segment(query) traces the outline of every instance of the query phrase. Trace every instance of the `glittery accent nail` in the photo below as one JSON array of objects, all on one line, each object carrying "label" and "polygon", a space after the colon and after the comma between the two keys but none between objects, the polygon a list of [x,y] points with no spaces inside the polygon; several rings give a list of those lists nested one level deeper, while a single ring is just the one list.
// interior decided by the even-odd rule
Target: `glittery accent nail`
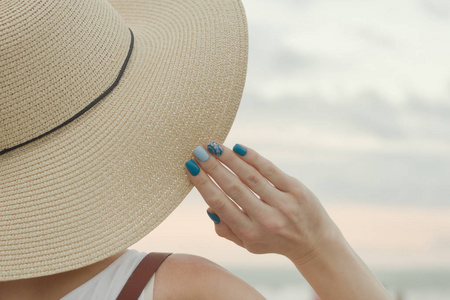
[{"label": "glittery accent nail", "polygon": [[221,156],[223,152],[223,148],[218,144],[212,141],[207,145],[208,152],[209,151],[215,155],[217,156]]}]

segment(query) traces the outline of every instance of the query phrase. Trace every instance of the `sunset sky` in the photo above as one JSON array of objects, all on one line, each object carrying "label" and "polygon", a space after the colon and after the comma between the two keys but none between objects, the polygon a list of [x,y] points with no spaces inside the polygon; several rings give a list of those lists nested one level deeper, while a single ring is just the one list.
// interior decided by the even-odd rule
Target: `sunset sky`
[{"label": "sunset sky", "polygon": [[[230,148],[236,143],[248,145],[279,166],[282,170],[304,182],[317,196],[358,254],[374,269],[450,266],[450,16],[450,2],[446,0],[341,0],[286,0],[280,1],[258,0],[243,0],[248,19],[250,47],[247,81],[239,112],[225,144]],[[175,212],[155,230],[131,248],[143,251],[165,251],[190,253],[203,256],[225,266],[289,266],[287,259],[276,255],[252,255],[230,242],[215,235],[213,223],[206,214],[206,205],[195,188]]]}]

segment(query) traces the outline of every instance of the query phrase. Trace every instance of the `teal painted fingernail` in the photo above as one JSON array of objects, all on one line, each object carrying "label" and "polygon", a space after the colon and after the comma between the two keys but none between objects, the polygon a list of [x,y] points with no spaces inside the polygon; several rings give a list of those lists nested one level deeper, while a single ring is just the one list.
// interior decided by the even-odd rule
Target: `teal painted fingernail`
[{"label": "teal painted fingernail", "polygon": [[241,156],[242,156],[246,155],[247,151],[244,147],[238,144],[237,144],[233,147],[233,151],[240,155]]},{"label": "teal painted fingernail", "polygon": [[209,156],[208,152],[207,152],[203,147],[199,146],[195,148],[193,152],[194,152],[194,154],[199,160],[203,162],[208,160]]},{"label": "teal painted fingernail", "polygon": [[189,160],[186,164],[185,163],[186,167],[193,176],[197,176],[200,171],[200,169],[198,165],[193,160]]},{"label": "teal painted fingernail", "polygon": [[214,213],[212,213],[208,211],[207,212],[207,213],[210,218],[215,224],[219,224],[220,223],[220,219],[218,215]]},{"label": "teal painted fingernail", "polygon": [[209,151],[215,155],[217,156],[221,156],[223,152],[223,148],[218,144],[212,141],[207,145],[208,152]]}]

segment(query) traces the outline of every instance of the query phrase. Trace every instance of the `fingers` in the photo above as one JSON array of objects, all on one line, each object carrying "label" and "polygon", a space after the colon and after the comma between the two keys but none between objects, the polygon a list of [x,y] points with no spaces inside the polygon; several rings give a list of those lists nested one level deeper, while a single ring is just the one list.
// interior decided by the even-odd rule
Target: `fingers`
[{"label": "fingers", "polygon": [[[228,196],[238,204],[251,218],[263,211],[266,204],[260,201],[245,184],[243,184],[241,180],[225,168],[214,156],[209,154],[205,149],[199,146],[194,150],[195,160],[201,168],[203,170],[214,179],[214,180]],[[242,165],[246,163],[241,161]],[[255,177],[257,173],[255,169]],[[211,207],[215,210],[217,208]]]},{"label": "fingers", "polygon": [[[273,218],[278,207],[286,207],[288,194],[296,185],[294,178],[284,173],[271,162],[260,155],[252,149],[237,145],[231,150],[224,146],[214,143],[209,143],[208,150],[215,155],[207,152],[203,147],[199,146],[194,150],[195,159],[186,163],[188,177],[195,186],[211,209],[223,220],[215,226],[217,234],[231,240],[239,245],[244,245],[245,237],[252,228]],[[273,226],[278,227],[277,222],[272,222]],[[260,200],[257,195],[261,196]]]},{"label": "fingers", "polygon": [[235,153],[240,153],[236,155],[247,163],[255,168],[266,178],[278,189],[282,191],[287,192],[291,189],[293,183],[292,181],[292,177],[288,175],[282,171],[270,161],[259,154],[254,150],[248,147],[245,147],[239,144],[236,144],[233,149]]},{"label": "fingers", "polygon": [[[316,219],[320,219],[314,211],[314,200],[311,195],[305,194],[306,188],[296,179],[284,173],[271,162],[252,149],[236,144],[232,151],[224,146],[211,142],[208,146],[209,153],[199,145],[194,151],[195,158],[186,163],[188,177],[196,187],[210,207],[208,213],[215,223],[216,233],[220,236],[232,241],[254,253],[278,253],[288,256],[299,249],[299,244],[305,244],[309,250],[311,244],[308,229],[316,230],[318,222]],[[305,242],[301,241],[298,237],[304,237]]]},{"label": "fingers", "polygon": [[[224,146],[216,144],[222,148],[222,152],[220,156],[217,156],[217,159],[233,171],[240,179],[244,183],[263,200],[270,203],[270,200],[278,197],[279,196],[276,190],[262,174],[256,169],[251,165],[242,160],[239,155],[234,152],[230,149]],[[214,174],[211,174],[214,180],[215,180]]]},{"label": "fingers", "polygon": [[228,224],[243,228],[248,225],[250,221],[248,217],[236,204],[229,200],[225,194],[216,186],[205,172],[192,160],[191,160],[186,163],[186,173],[191,181],[195,186],[202,196],[207,204]]}]

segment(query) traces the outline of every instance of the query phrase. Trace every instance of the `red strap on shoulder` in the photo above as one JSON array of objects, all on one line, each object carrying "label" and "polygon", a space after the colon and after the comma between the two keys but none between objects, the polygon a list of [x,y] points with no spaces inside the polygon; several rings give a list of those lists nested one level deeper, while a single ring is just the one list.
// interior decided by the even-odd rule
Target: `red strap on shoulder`
[{"label": "red strap on shoulder", "polygon": [[137,300],[141,294],[148,282],[159,267],[168,256],[173,253],[161,253],[153,252],[146,255],[138,265],[126,282],[117,299],[118,300]]}]

